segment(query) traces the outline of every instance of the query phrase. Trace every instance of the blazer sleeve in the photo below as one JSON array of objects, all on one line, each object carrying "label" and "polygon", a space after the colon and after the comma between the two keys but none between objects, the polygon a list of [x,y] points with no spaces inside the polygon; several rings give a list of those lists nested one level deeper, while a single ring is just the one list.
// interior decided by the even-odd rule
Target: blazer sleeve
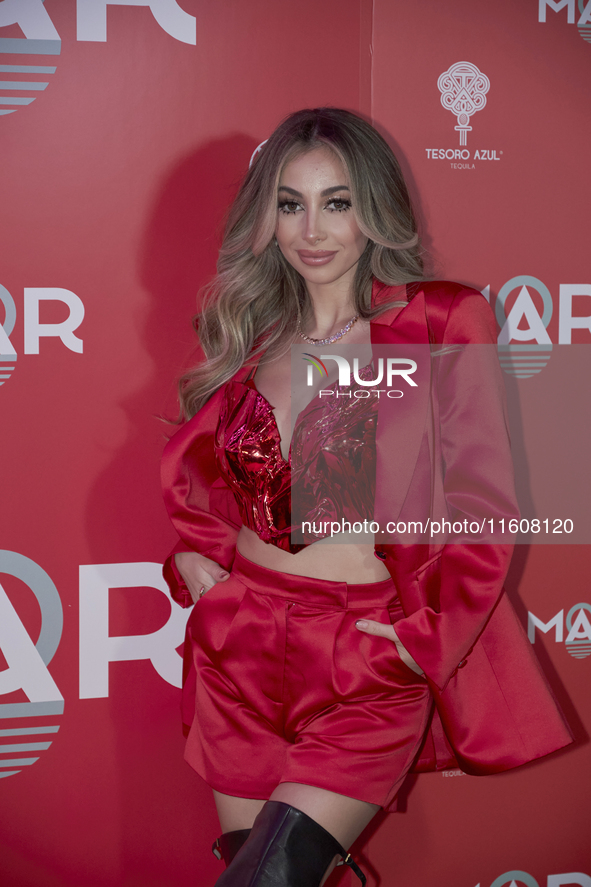
[{"label": "blazer sleeve", "polygon": [[[440,453],[440,477],[442,512],[431,515],[434,520],[448,518],[447,541],[406,579],[417,583],[416,599],[423,604],[395,625],[399,639],[437,687],[441,690],[458,667],[466,666],[470,651],[487,623],[503,591],[503,584],[513,552],[513,536],[508,533],[508,521],[519,516],[515,494],[503,379],[496,352],[496,326],[489,306],[480,293],[465,290],[456,294],[449,310],[441,347],[434,346],[432,378],[435,451]],[[465,526],[465,521],[480,528],[479,534],[453,532],[453,524]]]},{"label": "blazer sleeve", "polygon": [[180,551],[195,551],[210,558],[229,571],[234,560],[236,541],[241,522],[233,495],[220,476],[215,462],[214,439],[222,391],[216,393],[192,419],[179,429],[166,445],[161,462],[161,476],[164,500],[170,518],[181,539],[165,563],[163,573],[174,599],[182,606],[191,606],[192,600],[174,562],[174,555]]}]

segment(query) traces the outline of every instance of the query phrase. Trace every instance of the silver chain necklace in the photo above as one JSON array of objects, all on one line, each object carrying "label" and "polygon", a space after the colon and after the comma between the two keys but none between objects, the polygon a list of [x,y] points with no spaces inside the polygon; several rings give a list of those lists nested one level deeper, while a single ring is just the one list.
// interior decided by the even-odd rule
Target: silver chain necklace
[{"label": "silver chain necklace", "polygon": [[322,346],[331,344],[345,336],[359,318],[359,314],[356,314],[342,329],[330,337],[319,339],[309,337],[301,331],[300,320],[298,320],[296,333],[302,338],[311,345]]}]

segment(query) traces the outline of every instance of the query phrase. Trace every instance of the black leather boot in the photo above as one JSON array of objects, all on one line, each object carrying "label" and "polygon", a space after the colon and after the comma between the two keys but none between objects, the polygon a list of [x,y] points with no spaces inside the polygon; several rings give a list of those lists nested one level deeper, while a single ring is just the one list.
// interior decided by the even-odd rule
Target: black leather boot
[{"label": "black leather boot", "polygon": [[212,846],[212,851],[217,858],[225,862],[226,867],[231,863],[237,853],[250,835],[251,829],[241,829],[223,833],[220,837],[215,840]]},{"label": "black leather boot", "polygon": [[365,886],[367,880],[348,853],[330,833],[303,812],[285,803],[268,800],[256,818],[249,837],[226,870],[216,882],[216,887],[318,887],[326,870],[334,857],[339,854],[346,864],[350,866]]}]

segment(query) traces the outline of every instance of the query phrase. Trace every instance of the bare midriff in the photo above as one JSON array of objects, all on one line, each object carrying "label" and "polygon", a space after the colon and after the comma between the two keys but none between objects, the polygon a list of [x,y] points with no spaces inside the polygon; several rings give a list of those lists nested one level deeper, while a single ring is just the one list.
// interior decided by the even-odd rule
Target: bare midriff
[{"label": "bare midriff", "polygon": [[269,569],[289,574],[326,580],[346,582],[350,584],[362,584],[382,581],[389,578],[389,573],[384,563],[374,556],[373,537],[368,534],[363,542],[346,542],[343,533],[338,540],[324,539],[309,545],[297,554],[292,554],[273,545],[263,542],[255,532],[243,526],[238,534],[237,549],[246,559]]}]

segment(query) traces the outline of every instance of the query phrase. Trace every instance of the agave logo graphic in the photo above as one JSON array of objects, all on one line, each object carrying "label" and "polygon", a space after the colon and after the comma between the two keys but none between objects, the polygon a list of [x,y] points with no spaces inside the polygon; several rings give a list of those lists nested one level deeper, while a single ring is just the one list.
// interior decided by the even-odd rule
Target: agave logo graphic
[{"label": "agave logo graphic", "polygon": [[[33,561],[23,555],[9,551],[0,551],[0,572],[17,578],[26,584],[36,596],[42,615],[41,631],[36,643],[32,641],[4,588],[0,584],[0,647],[8,666],[0,672],[0,696],[16,694],[25,695],[29,701],[11,701],[0,705],[0,723],[7,723],[0,730],[0,778],[12,776],[39,760],[40,753],[48,749],[52,743],[47,737],[59,732],[58,716],[64,711],[64,699],[47,668],[57,649],[62,635],[63,615],[61,601],[55,585],[45,571]],[[36,718],[33,726],[29,726],[32,717]]]},{"label": "agave logo graphic", "polygon": [[[61,40],[41,0],[4,0],[0,5],[0,28],[18,24],[24,34],[24,38],[0,38],[0,115],[8,115],[23,107],[33,103],[38,92],[44,91],[49,84],[44,78],[55,73],[57,67],[47,64],[49,57],[59,55],[61,51]],[[17,58],[33,64],[18,64]]]},{"label": "agave logo graphic", "polygon": [[[583,659],[591,655],[591,622],[588,615],[591,611],[591,605],[583,601],[572,606],[564,619],[564,610],[562,609],[546,622],[540,619],[531,612],[528,612],[528,637],[531,643],[535,644],[536,629],[547,635],[553,628],[555,644],[564,642],[567,650],[572,657],[578,659]],[[564,625],[568,632],[564,639]]]},{"label": "agave logo graphic", "polygon": [[487,148],[481,145],[472,150],[467,148],[467,133],[473,130],[470,124],[471,117],[486,106],[490,83],[489,78],[470,62],[462,61],[451,65],[449,69],[440,75],[437,82],[441,105],[455,115],[457,122],[455,129],[459,134],[459,147],[425,147],[427,160],[448,161],[451,169],[462,170],[474,170],[489,161],[501,161],[504,150],[497,148]]},{"label": "agave logo graphic", "polygon": [[487,101],[486,96],[490,88],[490,80],[475,65],[469,62],[457,62],[439,77],[437,85],[441,93],[441,102],[442,106],[453,113],[457,119],[455,130],[459,132],[460,146],[467,146],[467,132],[472,130],[470,123],[471,116],[485,107]]}]

